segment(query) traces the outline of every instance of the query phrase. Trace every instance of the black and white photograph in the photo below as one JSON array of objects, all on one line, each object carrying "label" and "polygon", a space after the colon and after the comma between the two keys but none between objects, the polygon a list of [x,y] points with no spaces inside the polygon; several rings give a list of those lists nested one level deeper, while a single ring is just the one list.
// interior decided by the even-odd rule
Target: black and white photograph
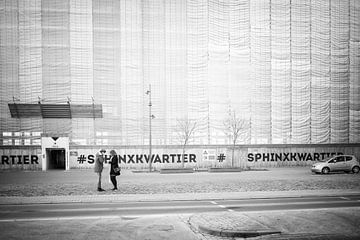
[{"label": "black and white photograph", "polygon": [[277,240],[356,240],[360,238],[360,0],[0,0],[0,239],[8,240],[89,240],[228,240],[232,239]]}]

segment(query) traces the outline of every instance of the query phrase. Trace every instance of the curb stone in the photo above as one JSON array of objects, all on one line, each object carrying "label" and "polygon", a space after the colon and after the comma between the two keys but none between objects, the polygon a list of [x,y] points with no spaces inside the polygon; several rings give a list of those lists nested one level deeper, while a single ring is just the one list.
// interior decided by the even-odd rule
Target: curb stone
[{"label": "curb stone", "polygon": [[242,168],[209,168],[208,171],[210,173],[219,173],[224,172],[222,173],[233,172],[242,172],[245,170]]},{"label": "curb stone", "polygon": [[338,234],[339,235],[323,234],[301,233],[297,233],[293,234],[288,234],[272,235],[261,237],[261,236],[255,239],[262,240],[357,240],[360,238],[357,236],[346,236]]},{"label": "curb stone", "polygon": [[244,238],[255,237],[266,235],[277,234],[282,234],[279,230],[269,227],[265,224],[243,213],[235,212],[226,212],[228,213],[221,212],[209,213],[195,214],[191,216],[188,223],[200,232],[206,233],[214,236],[227,237],[240,237]]},{"label": "curb stone", "polygon": [[182,173],[193,173],[195,172],[193,168],[164,168],[160,169],[160,174],[165,174]]},{"label": "curb stone", "polygon": [[225,237],[240,237],[245,238],[261,236],[266,235],[277,234],[281,234],[281,231],[253,230],[254,231],[248,230],[250,231],[238,230],[226,230],[211,228],[209,228],[205,226],[199,225],[198,228],[201,231],[207,233],[211,235]]}]

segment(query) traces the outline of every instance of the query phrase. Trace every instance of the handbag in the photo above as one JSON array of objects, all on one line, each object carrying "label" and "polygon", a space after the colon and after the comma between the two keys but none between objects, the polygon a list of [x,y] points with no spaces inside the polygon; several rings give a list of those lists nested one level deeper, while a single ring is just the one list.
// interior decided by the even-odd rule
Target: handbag
[{"label": "handbag", "polygon": [[120,175],[121,169],[119,167],[115,167],[114,170],[115,175],[118,175],[116,176]]}]

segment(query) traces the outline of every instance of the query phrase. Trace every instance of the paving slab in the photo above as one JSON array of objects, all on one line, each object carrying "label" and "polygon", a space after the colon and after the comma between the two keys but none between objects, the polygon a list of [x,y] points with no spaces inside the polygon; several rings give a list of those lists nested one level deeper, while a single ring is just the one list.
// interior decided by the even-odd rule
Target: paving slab
[{"label": "paving slab", "polygon": [[[191,174],[184,174],[176,173],[170,174],[148,173],[133,173],[127,170],[122,170],[122,175],[117,178],[118,182],[118,192],[106,191],[104,195],[119,195],[146,194],[150,195],[165,194],[185,194],[190,193],[203,194],[211,194],[216,193],[220,196],[225,192],[267,192],[291,191],[318,190],[316,191],[329,190],[341,190],[356,191],[360,192],[360,174],[340,174],[318,175],[312,174],[308,168],[286,168],[282,169],[269,169],[269,171],[251,171],[220,173],[199,172]],[[89,195],[100,195],[97,191],[97,175],[90,169],[88,170],[54,171],[42,172],[2,172],[0,175],[0,196],[5,197],[64,196]],[[106,169],[103,178],[103,188],[109,190],[113,188]]]},{"label": "paving slab", "polygon": [[17,222],[6,222],[0,224],[0,239],[11,239],[15,240],[20,239],[39,240],[67,239],[78,240],[97,240],[101,239],[114,240],[165,240],[169,239],[174,240],[199,240],[196,234],[190,230],[186,221],[177,216],[165,216],[161,217],[122,218],[120,218],[73,220],[57,220],[39,221]]},{"label": "paving slab", "polygon": [[292,211],[250,212],[246,213],[234,212],[223,212],[196,214],[189,218],[189,224],[200,233],[210,236],[210,239],[217,239],[212,237],[219,237],[218,239],[223,239],[223,237],[239,238],[268,239],[266,240],[281,239],[294,239],[313,240],[340,239],[360,239],[360,208],[343,208],[339,209],[325,209],[306,211],[302,210]]}]

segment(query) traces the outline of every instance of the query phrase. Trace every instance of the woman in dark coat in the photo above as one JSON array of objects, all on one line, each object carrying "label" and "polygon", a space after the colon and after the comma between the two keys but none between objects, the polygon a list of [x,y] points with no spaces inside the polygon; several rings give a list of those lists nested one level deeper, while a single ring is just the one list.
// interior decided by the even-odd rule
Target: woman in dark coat
[{"label": "woman in dark coat", "polygon": [[[117,154],[115,150],[111,150],[110,152],[111,158],[110,177],[111,181],[114,187],[112,190],[114,191],[117,190],[117,183],[116,176],[120,175],[120,169],[118,163],[118,158]],[[117,170],[118,168],[118,172]]]}]

